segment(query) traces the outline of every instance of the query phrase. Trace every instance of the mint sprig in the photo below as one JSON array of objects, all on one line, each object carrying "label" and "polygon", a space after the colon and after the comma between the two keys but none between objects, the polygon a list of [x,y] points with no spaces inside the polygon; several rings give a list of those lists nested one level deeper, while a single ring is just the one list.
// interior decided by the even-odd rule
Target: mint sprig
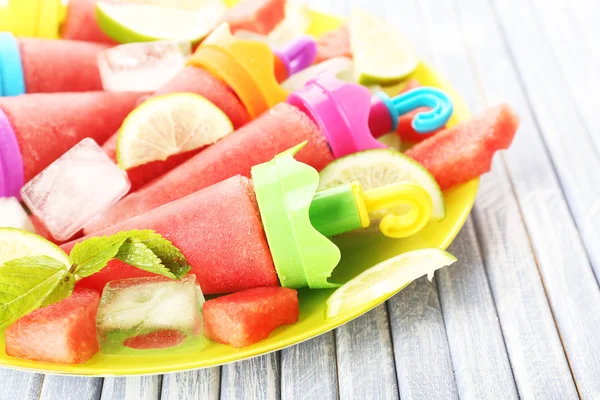
[{"label": "mint sprig", "polygon": [[64,263],[47,256],[26,257],[9,261],[0,266],[0,329],[4,328],[35,309],[55,303],[71,295],[76,281],[99,272],[113,259],[118,259],[137,268],[174,279],[180,279],[188,273],[191,268],[181,251],[165,238],[151,230],[132,230],[109,236],[89,238],[75,245],[69,257],[71,266],[68,270]]},{"label": "mint sprig", "polygon": [[68,271],[63,263],[47,256],[39,256],[35,257],[27,257],[9,261],[0,266],[0,329],[9,325],[22,316],[36,309],[59,301],[68,296],[72,293],[75,282],[74,276]]}]

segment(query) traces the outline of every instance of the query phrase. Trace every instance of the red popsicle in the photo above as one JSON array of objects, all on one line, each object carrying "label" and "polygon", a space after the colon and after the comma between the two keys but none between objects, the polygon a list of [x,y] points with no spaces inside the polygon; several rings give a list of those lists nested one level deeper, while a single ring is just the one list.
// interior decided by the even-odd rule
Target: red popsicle
[{"label": "red popsicle", "polygon": [[[263,229],[260,215],[250,180],[244,177],[236,176],[171,203],[97,233],[96,235],[105,235],[132,229],[153,229],[168,239],[181,250],[192,267],[191,273],[195,274],[205,294],[227,293],[259,286],[278,286],[279,282]],[[82,280],[79,285],[101,290],[108,281],[117,279],[150,276],[155,276],[117,261],[112,262],[100,272]],[[74,246],[73,242],[61,247],[68,252]]]}]

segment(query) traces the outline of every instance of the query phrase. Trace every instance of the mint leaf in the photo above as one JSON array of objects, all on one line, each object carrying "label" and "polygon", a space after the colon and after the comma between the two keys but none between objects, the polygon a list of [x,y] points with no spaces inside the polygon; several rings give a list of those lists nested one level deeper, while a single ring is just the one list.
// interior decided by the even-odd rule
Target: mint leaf
[{"label": "mint leaf", "polygon": [[63,263],[47,256],[39,256],[35,257],[27,257],[8,261],[0,266],[0,330],[13,323],[18,319],[40,307],[57,302],[68,296],[72,293],[75,281],[74,276],[68,271]]},{"label": "mint leaf", "polygon": [[143,270],[168,277],[172,279],[176,279],[176,276],[169,271],[162,263],[161,259],[155,255],[155,253],[143,243],[133,241],[129,238],[121,247],[115,258],[116,258],[128,264]]},{"label": "mint leaf", "polygon": [[[128,236],[128,239],[119,251],[116,258],[131,265],[144,270],[172,278],[179,279],[187,274],[191,268],[185,257],[178,248],[174,246],[171,242],[152,230],[133,230],[120,233]],[[142,246],[146,247],[152,254],[145,250]],[[157,258],[160,263],[156,264]]]},{"label": "mint leaf", "polygon": [[107,265],[109,261],[114,258],[123,244],[127,240],[127,236],[122,233],[110,236],[94,237],[85,240],[75,245],[71,251],[69,258],[72,265],[72,270],[77,279],[87,277],[99,271]]}]

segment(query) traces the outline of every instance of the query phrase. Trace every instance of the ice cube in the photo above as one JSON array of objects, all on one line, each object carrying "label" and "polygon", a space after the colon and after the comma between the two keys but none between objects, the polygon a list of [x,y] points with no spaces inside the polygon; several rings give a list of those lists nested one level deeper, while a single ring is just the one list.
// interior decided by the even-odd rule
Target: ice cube
[{"label": "ice cube", "polygon": [[180,280],[173,280],[163,277],[125,279],[109,282],[104,289],[96,318],[101,351],[106,354],[117,354],[130,353],[132,349],[138,350],[147,349],[159,349],[193,343],[202,338],[202,318],[201,309],[204,302],[204,298],[194,275],[188,275]]},{"label": "ice cube", "polygon": [[2,197],[0,200],[0,227],[5,227],[16,228],[32,232],[36,231],[27,213],[17,199],[13,197]]},{"label": "ice cube", "polygon": [[80,142],[36,176],[21,189],[22,199],[32,212],[42,223],[54,238],[60,241],[67,240],[80,230],[89,220],[109,207],[124,196],[130,190],[130,184],[126,172],[117,167],[109,158],[98,144],[92,138],[86,138]]},{"label": "ice cube", "polygon": [[107,49],[98,55],[98,65],[104,90],[109,91],[155,92],[185,67],[187,59],[191,54],[191,45],[189,41],[156,41],[150,42],[126,44]]}]

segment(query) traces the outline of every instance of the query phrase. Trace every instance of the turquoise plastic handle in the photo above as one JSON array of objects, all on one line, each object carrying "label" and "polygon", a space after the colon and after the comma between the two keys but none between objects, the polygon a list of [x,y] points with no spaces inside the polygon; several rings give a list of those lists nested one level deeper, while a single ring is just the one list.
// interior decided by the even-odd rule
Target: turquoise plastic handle
[{"label": "turquoise plastic handle", "polygon": [[413,118],[412,126],[415,131],[423,134],[435,131],[445,126],[452,114],[453,110],[453,105],[449,97],[442,91],[433,87],[419,87],[392,98],[381,92],[376,94],[379,98],[386,106],[392,117],[392,127],[394,131],[397,126],[399,116],[403,115],[418,108],[423,107],[431,108],[430,110],[419,113]]}]

